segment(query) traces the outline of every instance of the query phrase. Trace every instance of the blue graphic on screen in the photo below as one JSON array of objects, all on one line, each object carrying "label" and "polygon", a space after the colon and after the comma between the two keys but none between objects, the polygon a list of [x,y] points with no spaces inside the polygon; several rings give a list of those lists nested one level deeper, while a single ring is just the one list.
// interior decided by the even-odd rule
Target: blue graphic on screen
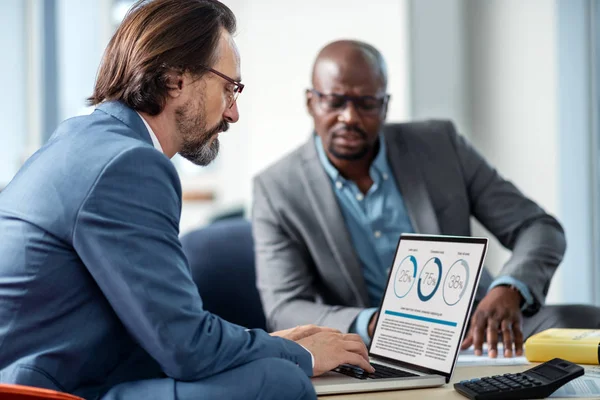
[{"label": "blue graphic on screen", "polygon": [[425,265],[419,277],[418,284],[418,295],[420,300],[424,302],[429,301],[434,295],[438,289],[440,284],[440,280],[442,273],[442,264],[439,258],[433,256]]},{"label": "blue graphic on screen", "polygon": [[403,298],[409,293],[413,286],[416,279],[417,271],[417,261],[415,257],[411,255],[404,258],[401,262],[399,267],[396,271],[394,278],[394,291],[395,295],[399,298]]}]

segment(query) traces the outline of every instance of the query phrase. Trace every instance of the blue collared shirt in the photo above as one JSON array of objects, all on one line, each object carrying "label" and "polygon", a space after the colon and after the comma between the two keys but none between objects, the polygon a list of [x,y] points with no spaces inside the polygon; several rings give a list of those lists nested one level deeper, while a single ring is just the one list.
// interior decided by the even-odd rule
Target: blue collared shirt
[{"label": "blue collared shirt", "polygon": [[379,140],[379,150],[369,170],[373,184],[366,194],[363,194],[354,182],[344,178],[328,159],[319,136],[315,136],[315,145],[321,162],[330,179],[355,250],[361,263],[371,308],[361,312],[351,327],[351,331],[358,333],[365,341],[368,339],[367,328],[369,320],[379,305],[384,292],[389,269],[392,264],[398,240],[402,233],[410,233],[414,231],[399,190],[386,157],[386,146],[382,136]]},{"label": "blue collared shirt", "polygon": [[[344,178],[328,159],[319,136],[315,135],[315,145],[320,161],[331,180],[332,185],[355,250],[360,260],[369,298],[370,308],[363,310],[357,317],[349,330],[360,335],[366,343],[371,342],[367,332],[368,323],[379,305],[385,290],[389,269],[392,264],[397,244],[401,234],[414,232],[412,225],[386,156],[386,144],[382,135],[379,139],[379,150],[368,172],[374,183],[365,195],[363,194],[354,182]],[[525,300],[525,307],[533,302],[533,297],[525,284],[509,276],[502,276],[493,282],[490,288],[504,284],[515,286],[521,293]]]}]

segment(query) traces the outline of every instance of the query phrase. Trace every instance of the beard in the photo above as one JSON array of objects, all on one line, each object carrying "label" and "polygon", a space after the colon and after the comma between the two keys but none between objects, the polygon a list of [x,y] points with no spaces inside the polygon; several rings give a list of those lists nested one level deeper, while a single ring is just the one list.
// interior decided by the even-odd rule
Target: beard
[{"label": "beard", "polygon": [[335,143],[335,137],[341,136],[339,131],[335,131],[330,134],[328,142],[329,142],[328,149],[329,153],[338,159],[347,160],[358,160],[363,158],[369,153],[373,146],[367,140],[368,136],[366,132],[359,128],[347,126],[343,129],[349,132],[352,132],[360,137],[363,142],[362,144],[356,148],[351,150],[342,147],[338,147]]},{"label": "beard", "polygon": [[205,166],[214,160],[218,154],[219,150],[219,139],[215,137],[218,133],[227,131],[229,128],[229,123],[223,120],[213,127],[209,129],[206,125],[206,115],[203,101],[200,101],[196,110],[192,110],[192,104],[188,103],[175,110],[177,129],[181,137],[182,143],[179,154],[196,165]]}]

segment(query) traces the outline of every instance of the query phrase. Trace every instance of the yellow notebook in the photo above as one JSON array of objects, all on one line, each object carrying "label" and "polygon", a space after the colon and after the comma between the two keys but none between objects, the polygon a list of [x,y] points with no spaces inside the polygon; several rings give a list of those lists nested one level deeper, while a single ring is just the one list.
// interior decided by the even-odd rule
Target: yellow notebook
[{"label": "yellow notebook", "polygon": [[549,329],[532,336],[525,342],[525,356],[531,362],[545,362],[557,357],[579,364],[600,364],[600,330],[586,329]]}]

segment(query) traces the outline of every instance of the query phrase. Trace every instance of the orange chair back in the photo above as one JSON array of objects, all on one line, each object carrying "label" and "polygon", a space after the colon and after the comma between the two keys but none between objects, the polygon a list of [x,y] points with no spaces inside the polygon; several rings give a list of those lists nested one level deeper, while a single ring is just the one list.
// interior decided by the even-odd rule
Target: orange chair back
[{"label": "orange chair back", "polygon": [[61,392],[45,389],[22,385],[0,384],[0,399],[5,400],[47,400],[51,399],[56,400],[85,400],[80,397]]}]

